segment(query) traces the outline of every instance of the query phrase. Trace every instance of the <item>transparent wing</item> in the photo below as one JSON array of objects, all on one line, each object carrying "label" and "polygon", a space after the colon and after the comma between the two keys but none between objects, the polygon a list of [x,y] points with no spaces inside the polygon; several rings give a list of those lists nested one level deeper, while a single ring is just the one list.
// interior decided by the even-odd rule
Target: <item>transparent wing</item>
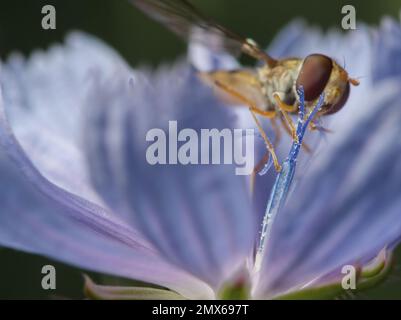
[{"label": "transparent wing", "polygon": [[[134,5],[151,17],[166,27],[186,40],[194,40],[206,45],[212,50],[219,52],[223,51],[236,56],[242,52],[256,59],[265,61],[269,66],[274,66],[276,61],[264,52],[254,41],[244,38],[214,22],[214,21],[200,13],[191,3],[186,0],[130,0]],[[210,41],[210,37],[197,36],[199,30],[204,31],[220,41]]]}]

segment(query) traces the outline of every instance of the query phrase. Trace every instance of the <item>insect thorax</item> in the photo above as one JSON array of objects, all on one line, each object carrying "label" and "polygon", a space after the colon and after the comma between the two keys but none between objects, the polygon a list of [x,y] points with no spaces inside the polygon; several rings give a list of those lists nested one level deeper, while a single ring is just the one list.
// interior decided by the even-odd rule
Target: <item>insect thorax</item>
[{"label": "insect thorax", "polygon": [[258,76],[262,86],[262,91],[266,99],[266,110],[276,110],[275,103],[273,97],[273,93],[277,92],[285,103],[292,105],[296,100],[295,83],[302,60],[294,58],[295,59],[290,59],[280,60],[277,66],[273,68],[266,66],[264,66],[258,69]]}]

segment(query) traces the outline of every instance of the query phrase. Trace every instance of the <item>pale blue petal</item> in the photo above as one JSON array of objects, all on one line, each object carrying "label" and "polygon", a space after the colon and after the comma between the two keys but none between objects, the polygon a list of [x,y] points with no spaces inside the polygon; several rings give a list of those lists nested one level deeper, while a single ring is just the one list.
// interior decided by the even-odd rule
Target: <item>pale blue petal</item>
[{"label": "pale blue petal", "polygon": [[[92,67],[84,62],[91,51],[93,67],[98,67],[101,59],[106,75],[110,67],[114,73],[118,63],[114,63],[112,51],[92,38],[76,34],[69,37],[67,48],[55,47],[49,55],[39,53],[27,61],[16,57],[0,71],[1,83],[7,98],[6,108],[26,150],[23,150],[13,134],[5,117],[2,95],[0,95],[0,207],[0,245],[47,256],[79,267],[154,283],[174,289],[190,298],[213,297],[211,289],[204,283],[163,260],[153,246],[146,241],[131,227],[113,213],[88,200],[95,192],[84,178],[85,170],[79,147],[80,109],[86,90],[83,81]],[[29,157],[35,158],[34,165]]]},{"label": "pale blue petal", "polygon": [[202,282],[165,262],[151,245],[140,237],[136,231],[122,222],[111,213],[85,200],[68,193],[49,183],[35,170],[24,156],[16,143],[4,130],[4,122],[0,121],[0,135],[1,145],[5,146],[6,154],[2,148],[0,152],[0,174],[2,181],[0,188],[0,245],[42,255],[86,269],[149,282],[165,286],[177,291],[188,297],[197,298],[213,297],[210,289]]},{"label": "pale blue petal", "polygon": [[375,40],[377,44],[375,48],[375,54],[379,59],[375,60],[372,66],[373,70],[374,80],[377,81],[390,77],[401,77],[401,27],[399,22],[389,18],[384,19],[380,28],[375,34]]},{"label": "pale blue petal", "polygon": [[90,185],[81,144],[81,134],[84,129],[82,124],[83,100],[87,95],[87,88],[88,80],[91,74],[109,75],[121,69],[128,69],[120,57],[110,48],[93,37],[80,33],[73,33],[68,36],[65,45],[55,45],[45,52],[37,51],[28,60],[16,54],[1,66],[0,79],[4,94],[8,118],[19,141],[33,163],[44,176],[52,182],[66,190],[102,205],[101,200]]},{"label": "pale blue petal", "polygon": [[202,30],[197,30],[196,37],[194,36],[189,45],[188,50],[188,60],[197,70],[202,71],[229,70],[233,70],[238,68],[239,64],[237,60],[232,56],[226,53],[222,52],[215,52],[210,50],[206,44],[213,43],[213,41],[220,41],[214,35]]},{"label": "pale blue petal", "polygon": [[275,294],[289,289],[297,285],[302,285],[335,270],[339,270],[343,265],[364,262],[374,257],[384,246],[390,246],[401,236],[401,178],[401,169],[400,164],[401,146],[399,142],[401,116],[399,82],[387,82],[376,88],[377,92],[364,104],[368,110],[367,114],[354,120],[354,127],[346,130],[335,139],[329,140],[323,151],[312,161],[306,175],[289,199],[285,210],[280,214],[275,222],[264,263],[261,282],[264,294]]},{"label": "pale blue petal", "polygon": [[[388,56],[385,45],[378,48],[372,31],[362,26],[356,31],[352,31],[343,36],[332,31],[325,36],[315,32],[310,33],[305,29],[298,32],[298,36],[282,34],[283,43],[278,39],[275,44],[277,52],[284,56],[298,55],[302,56],[315,52],[321,52],[338,58],[344,55],[347,68],[353,76],[363,76],[360,87],[352,88],[350,100],[342,111],[326,119],[324,125],[335,132],[327,135],[308,163],[298,166],[298,176],[302,177],[287,201],[287,205],[275,222],[264,259],[259,286],[256,291],[257,295],[266,297],[298,288],[315,279],[334,271],[340,276],[339,270],[346,263],[362,263],[374,257],[383,247],[392,245],[400,238],[401,232],[400,174],[399,159],[401,148],[399,142],[401,114],[400,110],[400,82],[394,79],[394,73],[388,73],[389,81],[384,76],[375,78],[377,70],[371,66],[375,62],[389,66],[395,63],[394,47],[390,45],[388,49],[394,53]],[[286,30],[294,30],[294,24]]]},{"label": "pale blue petal", "polygon": [[183,128],[191,128],[195,130],[214,128],[218,129],[231,128],[234,121],[227,108],[220,106],[207,88],[200,84],[191,70],[184,66],[176,66],[171,70],[164,68],[153,74],[139,74],[130,81],[127,75],[122,74],[111,83],[109,79],[94,82],[93,93],[89,100],[90,105],[97,106],[89,115],[87,142],[89,162],[92,169],[93,180],[109,205],[117,210],[127,212],[133,217],[133,222],[139,229],[161,252],[165,258],[216,287],[242,264],[251,249],[255,230],[247,188],[243,178],[235,175],[235,167],[231,165],[149,165],[146,159],[146,148],[151,144],[144,139],[149,129],[159,128],[166,130],[169,120],[178,121],[179,130]]}]

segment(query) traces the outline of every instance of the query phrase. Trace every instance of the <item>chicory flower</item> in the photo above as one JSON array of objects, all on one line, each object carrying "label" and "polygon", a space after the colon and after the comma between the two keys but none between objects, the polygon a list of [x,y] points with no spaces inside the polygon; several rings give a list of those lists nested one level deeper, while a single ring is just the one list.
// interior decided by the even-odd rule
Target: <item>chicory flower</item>
[{"label": "chicory flower", "polygon": [[[353,91],[346,108],[323,124],[335,132],[324,137],[313,152],[298,168],[297,182],[283,210],[275,221],[260,271],[254,274],[253,259],[263,213],[274,181],[274,171],[257,179],[256,204],[252,204],[245,177],[236,176],[231,165],[150,165],[146,160],[146,133],[152,128],[167,128],[169,120],[175,120],[181,128],[191,128],[197,131],[206,128],[234,128],[250,126],[247,116],[227,107],[196,79],[194,70],[184,62],[152,72],[130,69],[113,50],[90,36],[77,33],[70,35],[64,46],[55,46],[47,52],[37,52],[26,60],[17,54],[1,65],[0,140],[2,147],[0,155],[0,243],[4,246],[48,256],[82,268],[144,281],[168,288],[175,293],[154,289],[103,288],[88,282],[88,289],[94,297],[171,298],[211,299],[224,297],[227,292],[244,289],[248,298],[272,298],[341,281],[341,267],[347,264],[364,266],[384,249],[391,250],[401,236],[400,166],[401,74],[397,63],[401,57],[401,29],[399,23],[386,19],[378,30],[364,26],[343,36],[335,30],[325,35],[296,21],[282,31],[268,51],[275,57],[304,56],[313,52],[328,54],[338,60],[345,59],[350,75],[363,76],[360,87]],[[235,66],[235,61],[225,56],[215,57],[205,49],[191,46],[192,63],[199,67]],[[288,153],[289,144],[283,141],[278,150],[282,157]]]}]

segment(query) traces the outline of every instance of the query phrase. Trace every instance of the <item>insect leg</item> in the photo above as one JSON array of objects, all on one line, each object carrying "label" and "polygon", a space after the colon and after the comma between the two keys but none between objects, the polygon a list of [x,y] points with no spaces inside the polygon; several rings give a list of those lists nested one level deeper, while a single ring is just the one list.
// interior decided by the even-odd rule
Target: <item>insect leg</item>
[{"label": "insect leg", "polygon": [[[262,159],[257,163],[252,172],[250,181],[251,189],[251,194],[253,194],[256,176],[266,165],[269,162],[270,154],[268,150],[264,155]],[[270,120],[272,125],[272,128],[275,134],[275,138],[273,144],[275,146],[277,146],[279,142],[280,142],[282,137],[280,128],[277,123],[275,118],[271,118]]]},{"label": "insect leg", "polygon": [[275,94],[274,92],[273,97],[275,99],[276,103],[280,110],[291,132],[291,134],[292,138],[296,141],[298,139],[297,137],[295,124],[294,123],[290,116],[288,114],[286,110],[288,110],[293,107],[284,103],[276,92]]},{"label": "insect leg", "polygon": [[282,101],[278,94],[277,93],[272,96],[276,99],[276,103],[277,101],[277,99],[275,97],[276,95],[280,102],[280,109],[285,111],[291,113],[297,112],[299,107],[297,103],[292,104],[294,105],[289,105]]},{"label": "insect leg", "polygon": [[329,129],[323,127],[319,125],[312,121],[309,126],[309,129],[312,131],[319,131],[325,133],[333,133],[333,131]]},{"label": "insect leg", "polygon": [[256,183],[256,177],[259,172],[263,169],[268,162],[270,157],[270,151],[266,152],[261,160],[257,163],[252,172],[250,179],[251,195],[253,195],[254,191],[255,181]]},{"label": "insect leg", "polygon": [[215,83],[218,87],[234,97],[243,103],[248,106],[249,109],[257,127],[265,143],[267,148],[271,155],[276,171],[279,172],[281,171],[281,165],[280,165],[272,144],[266,134],[261,124],[256,115],[258,114],[268,118],[273,118],[277,115],[275,111],[265,111],[261,110],[255,106],[254,102],[244,96],[238,92],[232,89],[228,86],[216,80]]},{"label": "insect leg", "polygon": [[282,168],[278,161],[278,159],[274,150],[274,146],[273,145],[268,138],[259,121],[253,108],[251,107],[249,107],[249,109],[254,120],[263,139],[264,139],[266,146],[272,157],[273,163],[277,172],[280,172]]},{"label": "insect leg", "polygon": [[252,112],[254,112],[254,113],[265,117],[270,119],[274,118],[277,114],[276,111],[264,111],[252,105],[248,105]]}]

